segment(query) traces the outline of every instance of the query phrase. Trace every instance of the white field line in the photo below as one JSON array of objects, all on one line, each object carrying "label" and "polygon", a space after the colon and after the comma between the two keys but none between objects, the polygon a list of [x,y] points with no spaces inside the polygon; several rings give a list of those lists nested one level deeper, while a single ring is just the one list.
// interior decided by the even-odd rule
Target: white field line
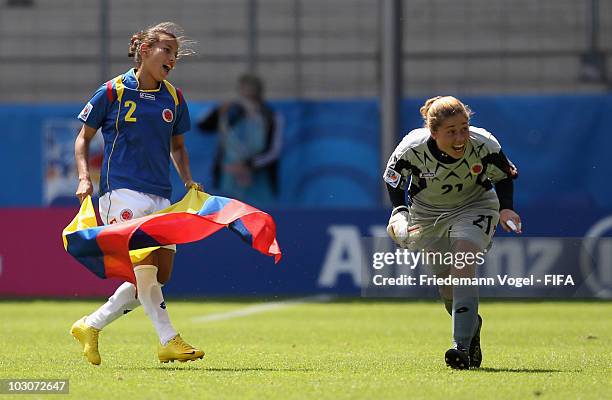
[{"label": "white field line", "polygon": [[270,302],[246,307],[241,309],[220,313],[209,314],[192,318],[192,322],[201,323],[213,322],[248,316],[255,314],[278,310],[297,306],[308,303],[328,302],[334,298],[334,296],[322,294],[323,295],[318,295],[275,302]]}]

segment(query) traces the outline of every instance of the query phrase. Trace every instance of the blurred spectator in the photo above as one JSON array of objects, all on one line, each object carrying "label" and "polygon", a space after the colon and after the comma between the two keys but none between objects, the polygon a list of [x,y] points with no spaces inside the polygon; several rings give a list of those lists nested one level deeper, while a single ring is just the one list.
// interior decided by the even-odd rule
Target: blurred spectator
[{"label": "blurred spectator", "polygon": [[247,74],[240,77],[238,81],[238,98],[216,107],[198,122],[199,129],[205,133],[219,133],[219,144],[213,166],[213,186],[225,195],[258,205],[265,205],[273,202],[278,192],[278,160],[281,148],[281,135],[278,116],[264,99],[264,88],[261,79],[254,75]]}]

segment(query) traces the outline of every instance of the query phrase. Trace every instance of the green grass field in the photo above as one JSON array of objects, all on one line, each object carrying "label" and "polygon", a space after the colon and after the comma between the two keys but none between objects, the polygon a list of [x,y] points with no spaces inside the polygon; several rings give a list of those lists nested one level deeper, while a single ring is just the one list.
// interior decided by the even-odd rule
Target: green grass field
[{"label": "green grass field", "polygon": [[[101,303],[57,301],[0,302],[1,328],[0,378],[70,378],[70,397],[94,399],[135,399],[248,398],[271,399],[312,398],[380,398],[473,399],[486,398],[599,399],[612,397],[612,302],[486,302],[480,306],[484,321],[482,336],[484,359],[481,370],[459,371],[447,369],[442,357],[450,342],[450,320],[440,303],[364,301],[355,300],[304,304],[226,320],[197,322],[192,319],[205,315],[242,309],[258,302],[169,302],[169,310],[175,326],[187,341],[204,349],[207,357],[197,362],[160,364],[156,358],[156,336],[152,326],[140,308],[106,328],[100,336],[101,365],[97,367],[88,364],[81,354],[80,346],[68,333],[71,323]],[[35,395],[21,395],[17,398],[30,398]]]}]

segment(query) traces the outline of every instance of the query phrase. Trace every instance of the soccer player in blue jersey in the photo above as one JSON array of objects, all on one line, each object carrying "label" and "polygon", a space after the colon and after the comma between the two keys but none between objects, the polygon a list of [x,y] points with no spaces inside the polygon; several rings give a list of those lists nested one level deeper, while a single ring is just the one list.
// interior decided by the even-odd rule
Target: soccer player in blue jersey
[{"label": "soccer player in blue jersey", "polygon": [[[387,230],[391,238],[402,247],[417,251],[424,249],[435,252],[451,251],[466,256],[465,263],[430,265],[436,277],[474,278],[476,271],[475,257],[489,249],[498,221],[504,230],[521,234],[521,218],[513,209],[513,181],[517,176],[517,169],[504,154],[498,141],[489,131],[469,124],[471,110],[456,98],[449,96],[428,99],[420,110],[426,127],[413,130],[406,135],[390,157],[383,178],[386,184],[393,207]],[[453,339],[451,348],[446,351],[445,360],[448,366],[458,369],[479,368],[482,361],[480,338],[482,319],[478,312],[478,287],[469,285],[439,286],[446,309],[452,317]],[[466,254],[472,257],[469,263]]]},{"label": "soccer player in blue jersey", "polygon": [[[171,187],[169,176],[169,165],[171,159],[186,187],[201,186],[192,180],[183,134],[190,129],[189,111],[181,91],[169,83],[166,79],[180,57],[192,53],[178,26],[170,22],[164,22],[134,34],[130,42],[128,55],[135,59],[135,67],[100,86],[78,117],[83,124],[75,143],[75,155],[79,178],[79,183],[76,195],[81,202],[93,191],[87,163],[89,143],[100,128],[104,139],[104,155],[100,181],[99,213],[105,224],[118,223],[150,214],[170,205]],[[142,304],[145,312],[152,322],[159,336],[158,357],[161,362],[194,360],[203,358],[204,352],[185,342],[171,324],[161,288],[169,279],[172,271],[175,245],[161,247],[133,267],[137,285],[125,281],[103,306],[72,324],[71,333],[83,346],[83,353],[91,364],[99,365],[101,360],[98,348],[98,333],[108,324]]]}]

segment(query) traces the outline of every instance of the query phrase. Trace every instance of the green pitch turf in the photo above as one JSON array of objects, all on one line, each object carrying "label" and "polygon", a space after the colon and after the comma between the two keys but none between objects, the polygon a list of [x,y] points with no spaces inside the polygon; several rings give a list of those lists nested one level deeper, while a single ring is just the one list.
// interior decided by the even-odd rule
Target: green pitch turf
[{"label": "green pitch turf", "polygon": [[447,369],[442,357],[450,342],[450,320],[440,303],[422,302],[342,301],[300,305],[232,319],[209,322],[193,322],[194,317],[242,309],[258,302],[179,302],[170,300],[168,307],[175,326],[187,341],[206,350],[205,359],[197,362],[161,364],[156,360],[156,334],[140,308],[106,328],[100,336],[101,365],[97,367],[88,364],[81,354],[81,347],[68,333],[71,323],[101,303],[64,301],[0,302],[0,378],[70,378],[70,397],[93,399],[188,399],[196,398],[311,399],[402,399],[406,398],[441,399],[599,399],[612,398],[612,302],[486,302],[481,307],[484,323],[482,337],[484,360],[481,370],[459,371]]}]

